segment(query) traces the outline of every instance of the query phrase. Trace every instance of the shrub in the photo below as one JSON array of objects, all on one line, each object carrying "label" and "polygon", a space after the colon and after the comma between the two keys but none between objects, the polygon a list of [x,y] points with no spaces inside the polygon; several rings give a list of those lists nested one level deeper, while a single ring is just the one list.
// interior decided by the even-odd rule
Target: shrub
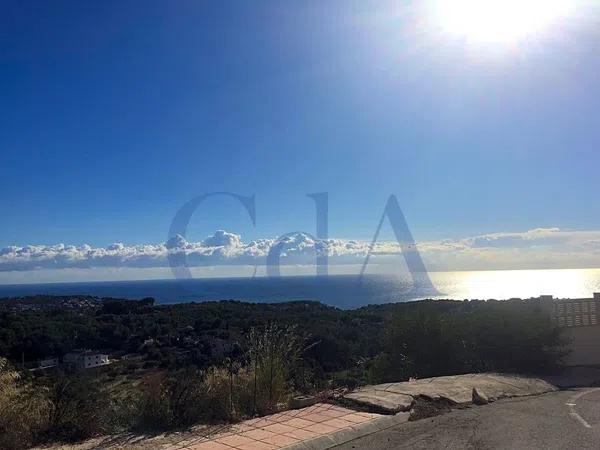
[{"label": "shrub", "polygon": [[164,372],[156,372],[145,376],[139,385],[139,391],[140,395],[136,404],[137,414],[137,426],[144,429],[156,429],[167,428],[171,423],[170,409],[167,385],[168,380]]},{"label": "shrub", "polygon": [[225,369],[211,368],[204,374],[196,370],[182,370],[169,374],[165,372],[153,373],[145,377],[139,385],[139,396],[136,403],[137,413],[137,428],[159,430],[164,429],[185,427],[201,421],[220,421],[232,418],[231,399],[229,377]]},{"label": "shrub", "polygon": [[206,392],[204,385],[201,381],[202,375],[199,371],[190,369],[176,372],[169,380],[167,385],[169,405],[171,414],[171,425],[179,427],[192,425],[207,417],[207,410],[210,405],[207,405]]},{"label": "shrub", "polygon": [[252,329],[248,339],[250,347],[246,358],[227,357],[221,366],[214,366],[203,372],[191,369],[178,371],[173,373],[159,372],[146,376],[139,385],[139,398],[137,402],[137,427],[148,429],[162,429],[187,426],[202,421],[210,422],[232,420],[270,411],[277,403],[287,402],[293,391],[296,371],[300,364],[304,341],[296,332],[293,327],[280,327],[276,325],[270,325],[262,330]]},{"label": "shrub", "polygon": [[204,375],[202,386],[202,390],[205,403],[206,419],[210,421],[219,421],[232,419],[237,416],[236,409],[237,399],[236,394],[240,393],[239,377],[237,380],[233,373],[225,368],[211,367]]},{"label": "shrub", "polygon": [[21,382],[19,374],[10,367],[6,359],[0,357],[0,448],[11,449],[27,448],[35,442],[38,435],[48,427],[48,403],[41,390],[33,388],[29,383]]},{"label": "shrub", "polygon": [[483,371],[520,372],[543,372],[556,368],[565,354],[564,343],[558,328],[542,313],[525,307],[519,308],[508,303],[496,305],[490,303],[472,311],[438,313],[427,305],[396,317],[387,330],[384,342],[384,351],[370,362],[369,381],[374,382],[398,381],[413,376],[425,377]]},{"label": "shrub", "polygon": [[294,387],[293,378],[301,364],[301,357],[305,349],[305,339],[298,334],[294,326],[281,327],[276,324],[270,324],[261,330],[254,328],[250,331],[248,338],[249,346],[249,365],[246,373],[250,375],[253,407],[254,412],[266,412],[278,403],[287,401]]},{"label": "shrub", "polygon": [[53,436],[62,440],[71,441],[89,438],[110,431],[110,419],[109,421],[110,402],[108,394],[99,388],[99,384],[93,379],[91,375],[81,374],[69,376],[63,374],[51,385],[48,393],[50,405],[50,431]]}]

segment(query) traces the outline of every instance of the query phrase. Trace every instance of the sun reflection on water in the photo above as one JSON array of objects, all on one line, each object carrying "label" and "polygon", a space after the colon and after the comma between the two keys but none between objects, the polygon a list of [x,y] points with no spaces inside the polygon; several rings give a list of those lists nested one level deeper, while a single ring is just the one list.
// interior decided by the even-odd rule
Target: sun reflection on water
[{"label": "sun reflection on water", "polygon": [[600,290],[600,269],[559,269],[555,270],[510,270],[488,271],[458,272],[432,272],[430,275],[433,283],[444,295],[439,298],[468,299],[506,299],[515,297],[522,298],[537,297],[543,294],[549,294],[559,298],[570,298],[591,297],[593,292]]}]

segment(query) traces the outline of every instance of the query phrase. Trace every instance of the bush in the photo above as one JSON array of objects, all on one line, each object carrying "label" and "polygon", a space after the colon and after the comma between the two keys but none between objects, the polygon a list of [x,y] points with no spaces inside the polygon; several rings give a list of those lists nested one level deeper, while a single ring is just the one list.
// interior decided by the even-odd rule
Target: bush
[{"label": "bush", "polygon": [[90,375],[82,374],[71,376],[62,374],[50,387],[48,395],[50,406],[50,430],[53,437],[67,441],[75,441],[93,437],[111,430],[109,413],[111,409],[109,395],[99,388],[99,384]]},{"label": "bush", "polygon": [[0,449],[12,449],[27,448],[35,443],[38,435],[48,427],[49,404],[40,389],[35,389],[28,383],[20,382],[20,375],[10,367],[6,359],[0,357]]},{"label": "bush", "polygon": [[220,421],[232,418],[231,399],[229,377],[225,369],[212,368],[203,374],[196,370],[183,370],[172,373],[162,372],[150,374],[143,379],[139,386],[139,397],[136,404],[137,410],[137,427],[143,429],[161,430],[165,429],[186,427],[201,421]]},{"label": "bush", "polygon": [[368,373],[370,382],[388,382],[404,380],[411,376],[428,377],[473,372],[493,371],[508,372],[542,372],[551,370],[557,367],[565,353],[563,340],[559,329],[544,314],[530,308],[516,306],[506,303],[497,305],[490,303],[470,311],[438,313],[429,305],[422,305],[414,310],[396,317],[387,330],[384,342],[384,351],[372,360]]},{"label": "bush", "polygon": [[157,372],[148,375],[140,382],[139,387],[140,394],[136,404],[137,414],[137,426],[143,429],[158,429],[167,428],[171,425],[171,420],[169,400],[167,385],[168,380],[164,372]]},{"label": "bush", "polygon": [[198,370],[180,370],[170,378],[167,385],[168,393],[169,405],[171,413],[171,422],[173,426],[179,427],[192,425],[207,417],[207,410],[212,406],[207,403],[206,387],[202,381],[202,375]]},{"label": "bush", "polygon": [[[253,328],[250,332],[248,338],[250,348],[248,353],[249,357],[249,363],[246,374],[250,376],[253,407],[254,412],[267,412],[278,403],[288,401],[291,393],[296,386],[294,386],[295,376],[301,372],[300,368],[305,369],[300,358],[305,350],[305,339],[298,334],[294,326],[281,327],[276,324],[271,324],[260,330]],[[304,383],[304,376],[298,381]]]},{"label": "bush", "polygon": [[[244,388],[243,383],[240,383],[240,377],[236,377],[234,373],[226,368],[212,367],[205,373],[202,388],[205,403],[206,419],[210,421],[222,421],[236,418],[239,414],[244,415],[247,411],[245,407],[238,407],[238,400],[239,396],[244,397]],[[242,406],[246,403],[242,401]]]},{"label": "bush", "polygon": [[146,376],[139,385],[139,397],[137,403],[137,426],[144,429],[164,429],[189,426],[200,421],[214,422],[218,421],[235,420],[272,410],[275,405],[289,400],[297,380],[304,340],[296,333],[294,328],[270,325],[262,330],[252,329],[247,340],[250,346],[247,357],[241,357],[234,350],[221,366],[214,366],[203,372],[191,369],[178,371],[173,373],[159,372]]}]

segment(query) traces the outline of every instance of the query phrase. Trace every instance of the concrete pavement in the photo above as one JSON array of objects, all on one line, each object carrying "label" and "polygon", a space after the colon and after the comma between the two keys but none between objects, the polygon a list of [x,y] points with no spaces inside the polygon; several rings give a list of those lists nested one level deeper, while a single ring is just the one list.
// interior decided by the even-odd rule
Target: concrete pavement
[{"label": "concrete pavement", "polygon": [[351,441],[334,448],[341,450],[362,449],[376,450],[391,449],[554,449],[600,449],[600,388],[585,388],[576,390],[552,392],[538,396],[506,399],[487,405],[457,410],[450,413],[393,427]]}]

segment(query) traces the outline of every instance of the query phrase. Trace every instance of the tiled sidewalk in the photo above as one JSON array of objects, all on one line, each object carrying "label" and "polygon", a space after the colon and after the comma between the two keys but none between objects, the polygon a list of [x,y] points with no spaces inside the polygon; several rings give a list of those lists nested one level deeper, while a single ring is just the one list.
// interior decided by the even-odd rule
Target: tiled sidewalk
[{"label": "tiled sidewalk", "polygon": [[322,436],[382,417],[378,414],[359,412],[333,405],[321,403],[307,408],[287,411],[264,417],[245,421],[232,426],[229,431],[206,437],[200,437],[183,442],[169,449],[204,450],[266,450],[282,448],[307,440]]}]

